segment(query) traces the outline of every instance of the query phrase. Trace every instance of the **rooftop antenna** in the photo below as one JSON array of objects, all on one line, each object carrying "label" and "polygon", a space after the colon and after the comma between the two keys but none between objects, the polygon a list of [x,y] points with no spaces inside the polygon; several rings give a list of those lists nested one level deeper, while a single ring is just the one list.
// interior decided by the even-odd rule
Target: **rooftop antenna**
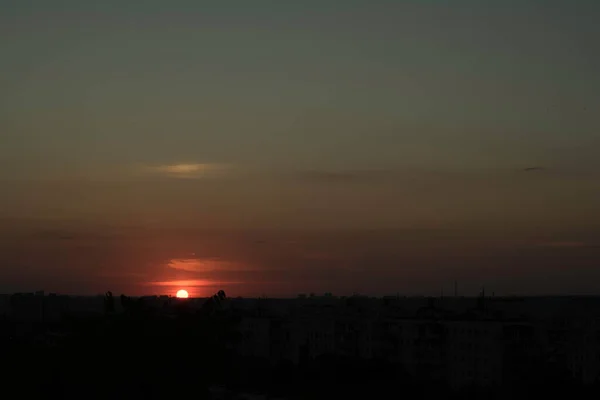
[{"label": "rooftop antenna", "polygon": [[478,299],[479,306],[481,309],[485,309],[485,286],[482,286],[482,290],[480,294],[479,301]]}]

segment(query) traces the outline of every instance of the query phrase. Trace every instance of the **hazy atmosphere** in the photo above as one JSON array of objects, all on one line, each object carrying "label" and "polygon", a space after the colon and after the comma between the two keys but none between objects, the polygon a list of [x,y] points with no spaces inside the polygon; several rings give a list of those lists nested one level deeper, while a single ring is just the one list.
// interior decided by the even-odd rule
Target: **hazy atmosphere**
[{"label": "hazy atmosphere", "polygon": [[205,296],[223,287],[230,296],[286,296],[314,292],[427,295],[453,292],[456,280],[460,294],[476,294],[482,287],[500,294],[598,294],[600,247],[600,4],[596,1],[360,1],[356,0],[284,1],[24,1],[0,0],[0,273],[0,292],[43,290],[72,294],[95,294],[110,290],[134,295],[168,293],[184,287],[194,296]]}]

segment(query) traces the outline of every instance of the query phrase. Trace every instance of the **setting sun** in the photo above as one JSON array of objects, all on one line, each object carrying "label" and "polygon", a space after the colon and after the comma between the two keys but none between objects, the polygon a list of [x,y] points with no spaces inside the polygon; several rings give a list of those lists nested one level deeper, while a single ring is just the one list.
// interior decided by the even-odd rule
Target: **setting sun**
[{"label": "setting sun", "polygon": [[179,298],[187,298],[189,297],[189,293],[185,290],[180,290],[176,293],[176,297]]}]

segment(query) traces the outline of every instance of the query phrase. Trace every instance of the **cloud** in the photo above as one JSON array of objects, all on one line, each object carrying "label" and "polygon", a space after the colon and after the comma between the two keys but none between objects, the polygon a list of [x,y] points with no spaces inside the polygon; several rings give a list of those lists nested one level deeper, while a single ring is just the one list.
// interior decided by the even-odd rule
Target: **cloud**
[{"label": "cloud", "polygon": [[298,171],[293,174],[295,178],[301,181],[321,183],[348,183],[371,182],[394,177],[394,171],[382,169],[381,170],[375,169],[373,170],[356,170],[336,171],[320,170]]},{"label": "cloud", "polygon": [[168,264],[168,267],[172,269],[189,272],[208,272],[230,270],[236,270],[240,268],[238,264],[228,261],[224,261],[217,258],[187,258],[183,259],[171,259]]},{"label": "cloud", "polygon": [[147,273],[131,272],[108,271],[101,271],[97,276],[101,278],[120,278],[118,279],[127,278],[147,278]]},{"label": "cloud", "polygon": [[140,170],[144,173],[167,177],[191,179],[209,178],[210,177],[220,176],[232,170],[232,166],[227,164],[211,163],[175,163],[177,164],[172,164],[153,166],[143,166]]},{"label": "cloud", "polygon": [[524,171],[526,172],[537,171],[541,171],[546,169],[543,167],[527,167],[529,168],[524,168]]},{"label": "cloud", "polygon": [[542,247],[561,248],[590,248],[599,247],[585,242],[575,241],[554,241],[552,242],[545,242],[538,245]]},{"label": "cloud", "polygon": [[66,230],[58,229],[54,230],[50,229],[42,229],[32,233],[30,237],[33,239],[44,240],[57,240],[64,241],[87,240],[95,241],[106,240],[115,240],[118,236],[113,233],[108,233],[92,232],[74,229],[72,230]]},{"label": "cloud", "polygon": [[223,285],[230,285],[241,284],[241,282],[226,282],[206,280],[192,279],[194,280],[182,280],[160,281],[152,281],[143,283],[144,286],[169,287],[173,286],[182,287],[209,287]]},{"label": "cloud", "polygon": [[307,260],[322,261],[339,261],[344,260],[344,259],[343,255],[325,252],[309,252],[305,254],[301,257]]}]

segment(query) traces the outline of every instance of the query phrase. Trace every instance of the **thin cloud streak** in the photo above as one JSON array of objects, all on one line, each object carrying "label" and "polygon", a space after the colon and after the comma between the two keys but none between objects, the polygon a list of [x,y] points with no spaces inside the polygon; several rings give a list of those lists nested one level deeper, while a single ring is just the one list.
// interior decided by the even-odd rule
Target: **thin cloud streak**
[{"label": "thin cloud streak", "polygon": [[395,175],[393,170],[346,170],[338,171],[316,170],[309,170],[307,171],[298,171],[291,175],[295,178],[301,181],[316,183],[348,183],[369,182],[378,181],[382,179],[386,179],[393,178]]},{"label": "thin cloud streak", "polygon": [[147,174],[167,177],[189,179],[199,179],[220,176],[232,170],[232,166],[227,164],[211,163],[175,163],[177,164],[172,164],[153,166],[143,166],[140,168],[140,172]]},{"label": "thin cloud streak", "polygon": [[190,258],[188,259],[173,259],[168,263],[169,268],[189,272],[206,272],[241,269],[236,263],[224,261],[214,258],[203,259],[199,258]]},{"label": "thin cloud streak", "polygon": [[600,246],[594,245],[589,243],[576,241],[557,241],[555,242],[546,242],[538,245],[542,247],[559,248],[595,248]]},{"label": "thin cloud streak", "polygon": [[168,287],[172,286],[185,287],[209,287],[221,285],[236,285],[243,284],[243,282],[225,282],[219,281],[201,280],[195,279],[193,280],[184,280],[162,281],[156,281],[146,282],[142,284],[145,286],[153,286]]},{"label": "thin cloud streak", "polygon": [[[146,177],[157,177],[177,179],[190,179],[240,178],[261,181],[273,181],[300,184],[332,185],[383,184],[396,184],[400,182],[409,180],[446,179],[452,178],[465,179],[514,179],[515,167],[510,165],[500,166],[491,166],[487,168],[462,168],[448,164],[428,167],[408,164],[391,166],[382,168],[330,168],[319,168],[299,169],[290,165],[286,166],[251,164],[208,163],[198,162],[183,162],[179,163],[157,165],[141,164],[128,167],[129,176]],[[536,167],[515,168],[519,171],[533,174],[538,177],[555,178],[593,178],[598,176],[591,171],[567,169],[565,168],[555,169]]]}]

